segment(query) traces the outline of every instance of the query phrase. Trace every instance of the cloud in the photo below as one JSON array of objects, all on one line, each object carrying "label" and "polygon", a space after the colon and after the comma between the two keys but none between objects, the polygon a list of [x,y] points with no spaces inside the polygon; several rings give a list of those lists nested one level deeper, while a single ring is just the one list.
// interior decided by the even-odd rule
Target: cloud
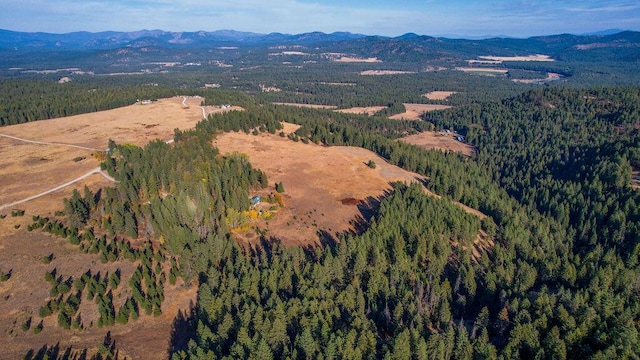
[{"label": "cloud", "polygon": [[546,0],[448,0],[408,0],[401,2],[388,0],[280,0],[269,2],[258,0],[221,1],[217,0],[87,0],[25,0],[20,2],[2,0],[4,9],[0,14],[0,24],[7,29],[26,31],[68,32],[77,30],[98,31],[110,30],[129,31],[144,29],[159,29],[171,31],[187,31],[228,29],[266,33],[271,32],[296,33],[315,31],[347,31],[380,35],[398,35],[407,32],[433,35],[447,33],[467,35],[501,34],[517,36],[525,36],[563,32],[590,31],[622,26],[632,29],[640,29],[640,5],[630,1],[590,0],[579,2],[575,0],[556,1]]}]

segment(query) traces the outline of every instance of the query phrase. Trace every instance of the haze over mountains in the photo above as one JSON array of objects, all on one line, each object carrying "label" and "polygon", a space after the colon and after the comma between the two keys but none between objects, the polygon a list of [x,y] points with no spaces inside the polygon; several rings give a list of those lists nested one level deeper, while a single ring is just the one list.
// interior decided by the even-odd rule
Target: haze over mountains
[{"label": "haze over mountains", "polygon": [[0,49],[29,50],[104,50],[130,46],[194,47],[238,45],[254,46],[259,45],[290,44],[308,45],[318,43],[341,42],[365,39],[387,41],[396,40],[435,41],[447,43],[449,41],[464,42],[481,40],[493,43],[546,43],[549,49],[594,43],[605,44],[604,47],[637,47],[640,42],[640,33],[631,31],[610,30],[584,35],[574,35],[568,34],[532,37],[525,39],[518,39],[505,36],[498,36],[491,38],[484,36],[474,39],[463,39],[455,35],[440,37],[427,36],[410,33],[396,37],[374,36],[344,32],[336,32],[328,34],[321,32],[294,34],[273,33],[263,34],[230,30],[187,32],[174,32],[159,30],[143,30],[131,32],[108,31],[104,32],[76,32],[61,34],[38,32],[34,33],[20,32],[0,29]]}]

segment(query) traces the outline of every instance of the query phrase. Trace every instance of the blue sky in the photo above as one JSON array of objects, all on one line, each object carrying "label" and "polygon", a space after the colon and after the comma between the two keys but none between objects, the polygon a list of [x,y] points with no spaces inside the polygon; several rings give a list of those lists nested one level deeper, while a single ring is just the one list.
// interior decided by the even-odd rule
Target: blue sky
[{"label": "blue sky", "polygon": [[225,29],[263,33],[278,32],[293,34],[314,31],[332,32],[343,31],[373,35],[397,36],[409,32],[425,35],[460,35],[467,36],[504,35],[518,37],[564,33],[580,34],[614,28],[640,31],[640,2],[636,0],[436,0],[276,0],[269,1],[249,0],[181,0],[0,0],[0,28],[18,31],[63,33],[74,31],[131,31],[145,29],[160,29],[170,31],[211,31]]}]

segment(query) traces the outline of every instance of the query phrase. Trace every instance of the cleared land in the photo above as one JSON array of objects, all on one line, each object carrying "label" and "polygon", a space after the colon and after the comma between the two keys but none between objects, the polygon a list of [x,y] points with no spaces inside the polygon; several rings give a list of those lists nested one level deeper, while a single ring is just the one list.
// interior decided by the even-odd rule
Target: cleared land
[{"label": "cleared land", "polygon": [[548,55],[536,54],[537,55],[517,56],[511,56],[507,57],[499,56],[479,56],[480,59],[486,59],[486,60],[502,62],[507,61],[534,61],[551,62],[556,61]]},{"label": "cleared land", "polygon": [[458,141],[454,138],[455,134],[450,134],[439,132],[428,131],[402,138],[399,140],[427,149],[438,149],[444,151],[448,151],[459,152],[467,156],[471,156],[474,152],[474,148],[468,144]]},{"label": "cleared land", "polygon": [[[284,137],[263,133],[257,136],[232,132],[219,135],[213,143],[223,153],[240,152],[248,155],[252,165],[266,172],[272,184],[282,182],[285,189],[284,197],[285,207],[278,210],[276,216],[267,223],[255,224],[267,230],[267,237],[272,236],[279,238],[285,245],[313,245],[313,239],[318,239],[317,233],[322,230],[333,236],[337,233],[354,229],[349,222],[363,215],[360,209],[368,199],[378,198],[391,188],[390,181],[416,181],[422,178],[418,175],[389,164],[374,153],[364,149],[351,147],[327,147],[311,143],[307,144],[292,141]],[[239,238],[250,243],[257,241],[257,235],[251,231],[237,234]],[[295,132],[295,126],[289,125],[284,129],[285,133]],[[373,159],[377,168],[373,169],[364,164]],[[273,186],[259,193],[265,195],[274,190]]]},{"label": "cleared land", "polygon": [[394,115],[390,117],[390,119],[397,120],[420,120],[421,115],[427,112],[446,109],[452,107],[445,105],[421,104],[411,104],[405,103],[404,105],[407,110],[403,113]]},{"label": "cleared land", "polygon": [[356,63],[354,62],[367,63],[380,63],[383,61],[374,57],[372,58],[363,58],[353,57],[343,56],[334,60],[334,61],[339,62]]},{"label": "cleared land", "polygon": [[346,109],[334,110],[337,112],[353,114],[365,114],[370,116],[388,107],[386,106],[371,106],[369,107],[355,107]]},{"label": "cleared land", "polygon": [[[84,254],[66,240],[55,238],[39,231],[27,232],[32,215],[53,216],[55,211],[62,207],[62,198],[70,196],[73,189],[81,189],[86,185],[93,190],[113,184],[98,174],[94,174],[67,187],[11,208],[3,209],[0,213],[8,214],[14,209],[25,209],[25,216],[0,218],[0,271],[13,271],[9,281],[0,282],[0,345],[6,358],[22,358],[31,348],[36,351],[45,345],[54,346],[58,342],[62,353],[70,346],[73,350],[89,348],[89,357],[105,337],[106,332],[110,331],[120,355],[136,359],[153,359],[166,358],[174,320],[178,312],[187,310],[195,299],[197,287],[166,286],[161,317],[143,316],[139,320],[106,328],[91,327],[82,331],[61,329],[56,325],[56,316],[44,318],[44,330],[39,334],[21,330],[21,323],[33,316],[32,327],[36,326],[40,320],[37,309],[46,303],[50,286],[44,279],[45,272],[57,268],[60,274],[77,278],[90,269],[94,272],[113,272],[118,267],[126,277],[133,271],[133,265],[127,261],[101,264],[99,256]],[[99,163],[91,154],[106,149],[108,139],[142,145],[153,139],[171,139],[174,128],[189,129],[207,113],[222,110],[216,107],[199,107],[202,99],[177,97],[162,100],[146,105],[135,105],[108,111],[4,127],[0,129],[0,133],[33,141],[27,142],[0,136],[0,205],[38,194],[95,169]],[[97,319],[96,304],[84,299],[80,311],[86,326]],[[54,254],[55,258],[50,264],[43,264],[42,257]],[[118,306],[124,299],[115,294],[114,301]],[[98,149],[84,149],[76,146]]]},{"label": "cleared land", "polygon": [[[143,145],[154,139],[171,140],[175,128],[186,129],[192,128],[206,114],[222,110],[215,107],[199,107],[202,99],[176,97],[165,99],[146,105],[134,105],[112,110],[62,118],[27,123],[0,128],[1,134],[39,142],[56,143],[57,145],[30,143],[0,136],[0,151],[3,155],[0,159],[0,206],[40,193],[84,174],[99,166],[99,162],[91,155],[107,148],[108,140],[112,139],[119,143],[128,143]],[[53,200],[50,208],[60,206],[61,197]],[[27,202],[19,208],[30,208]],[[87,147],[86,149],[73,146]]]},{"label": "cleared land", "polygon": [[445,100],[450,96],[457,93],[458,92],[452,91],[433,91],[422,95],[428,99],[433,100]]}]

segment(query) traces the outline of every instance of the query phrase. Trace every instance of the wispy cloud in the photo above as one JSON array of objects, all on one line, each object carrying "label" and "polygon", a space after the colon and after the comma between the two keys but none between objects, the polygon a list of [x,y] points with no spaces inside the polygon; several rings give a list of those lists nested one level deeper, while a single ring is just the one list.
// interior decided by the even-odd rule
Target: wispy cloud
[{"label": "wispy cloud", "polygon": [[232,29],[244,31],[297,33],[311,31],[348,31],[368,34],[397,35],[407,32],[413,32],[430,35],[447,33],[454,34],[481,35],[489,33],[522,36],[564,32],[584,32],[622,26],[640,31],[640,4],[627,0],[453,0],[406,0],[399,2],[392,0],[280,0],[267,2],[263,0],[239,0],[233,1],[203,0],[25,0],[18,2],[11,0],[1,0],[0,27],[24,31],[47,31],[51,32],[120,30],[159,29],[177,31]]}]

